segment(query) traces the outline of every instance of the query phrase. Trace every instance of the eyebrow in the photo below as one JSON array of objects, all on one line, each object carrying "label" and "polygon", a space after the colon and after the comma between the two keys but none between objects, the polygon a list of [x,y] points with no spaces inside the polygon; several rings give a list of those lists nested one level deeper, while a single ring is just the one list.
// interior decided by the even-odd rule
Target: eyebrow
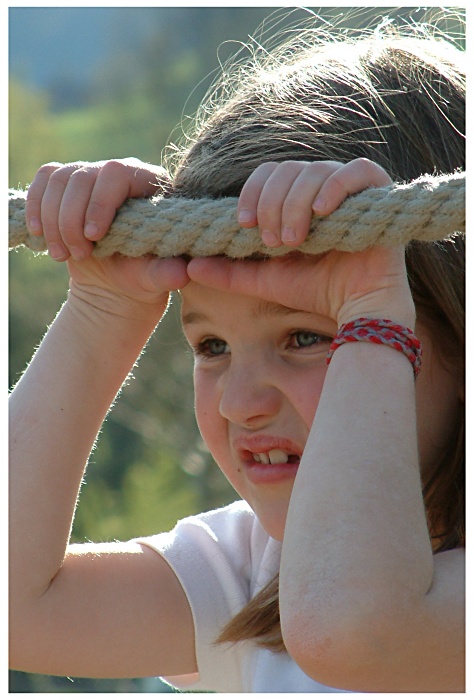
[{"label": "eyebrow", "polygon": [[[264,300],[260,300],[252,312],[252,317],[257,320],[270,317],[287,316],[297,314],[305,314],[307,312],[287,307],[277,303]],[[209,321],[211,320],[209,316],[201,312],[192,310],[187,313],[182,315],[182,325],[189,325]]]}]

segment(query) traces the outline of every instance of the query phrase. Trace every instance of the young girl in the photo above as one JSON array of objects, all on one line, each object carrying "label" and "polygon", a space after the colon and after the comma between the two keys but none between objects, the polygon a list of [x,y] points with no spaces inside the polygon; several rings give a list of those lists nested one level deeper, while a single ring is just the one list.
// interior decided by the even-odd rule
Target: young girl
[{"label": "young girl", "polygon": [[[45,236],[52,258],[67,262],[71,278],[69,296],[11,397],[11,667],[41,673],[91,677],[166,676],[179,687],[230,692],[329,692],[333,689],[375,692],[460,692],[464,686],[463,237],[437,244],[412,244],[407,249],[375,247],[364,252],[304,256],[293,250],[305,239],[312,214],[328,215],[351,193],[432,172],[448,172],[464,167],[464,78],[462,51],[415,28],[400,35],[388,30],[319,42],[311,35],[266,57],[266,63],[247,70],[219,108],[214,104],[169,177],[164,169],[133,161],[43,166],[28,189],[27,222],[32,233]],[[196,415],[202,435],[217,463],[243,500],[216,511],[185,519],[170,533],[123,543],[67,545],[76,501],[87,458],[106,414],[167,305],[170,290],[181,290],[183,328],[195,355]],[[94,241],[104,236],[117,208],[128,197],[150,196],[161,189],[168,196],[238,196],[241,226],[258,226],[267,246],[287,245],[289,255],[265,260],[114,258],[98,260],[91,256]],[[402,348],[370,342],[344,342],[360,338],[368,323],[378,341],[385,320],[401,334]]]}]

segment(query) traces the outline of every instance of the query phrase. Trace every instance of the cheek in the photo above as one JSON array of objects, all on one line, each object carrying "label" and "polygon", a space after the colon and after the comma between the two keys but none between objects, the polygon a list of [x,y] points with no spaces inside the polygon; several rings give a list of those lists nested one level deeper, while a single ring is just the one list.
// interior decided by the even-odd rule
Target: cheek
[{"label": "cheek", "polygon": [[[289,372],[285,367],[280,368],[280,372],[278,384],[280,392],[286,397],[285,405],[291,408],[291,412],[296,412],[309,431],[311,428],[319,402],[327,370],[326,363],[308,368],[300,368],[296,371]],[[210,374],[197,369],[194,373],[195,407],[196,419],[202,436],[211,452],[216,456],[222,443],[222,437],[226,432],[226,422],[222,417],[219,410],[220,400],[217,382]]]},{"label": "cheek", "polygon": [[311,429],[320,399],[327,370],[326,366],[319,368],[309,376],[304,377],[299,381],[294,383],[291,390],[293,397],[292,403],[297,406],[298,412],[307,428]]},{"label": "cheek", "polygon": [[215,382],[207,375],[201,372],[195,370],[194,375],[195,412],[197,423],[204,441],[212,452],[212,444],[215,439],[218,432],[219,420],[219,402]]},{"label": "cheek", "polygon": [[459,401],[456,388],[449,375],[440,373],[434,378],[426,372],[423,378],[421,372],[418,380],[416,390],[417,425],[419,454],[421,471],[424,478],[428,478],[436,467],[440,457],[451,440],[459,418]]}]

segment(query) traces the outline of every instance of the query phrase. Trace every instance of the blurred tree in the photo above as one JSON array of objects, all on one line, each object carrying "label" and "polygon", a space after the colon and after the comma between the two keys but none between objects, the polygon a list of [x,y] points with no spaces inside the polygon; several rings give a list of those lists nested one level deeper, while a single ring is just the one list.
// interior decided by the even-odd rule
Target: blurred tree
[{"label": "blurred tree", "polygon": [[[48,95],[43,92],[28,88],[17,80],[13,79],[9,85],[9,186],[14,187],[25,186],[33,176],[38,166],[47,161],[42,160],[47,152],[53,153],[61,152],[62,147],[56,133],[54,122],[50,109],[50,100]],[[54,160],[52,155],[48,160]]]}]

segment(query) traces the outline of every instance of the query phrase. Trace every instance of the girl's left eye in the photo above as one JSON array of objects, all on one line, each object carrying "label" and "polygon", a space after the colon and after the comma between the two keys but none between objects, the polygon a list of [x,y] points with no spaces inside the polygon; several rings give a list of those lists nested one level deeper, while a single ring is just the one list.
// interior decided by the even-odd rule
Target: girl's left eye
[{"label": "girl's left eye", "polygon": [[317,344],[327,342],[331,342],[331,339],[325,336],[323,336],[312,331],[304,330],[294,332],[291,336],[291,347],[302,348],[311,347]]}]

